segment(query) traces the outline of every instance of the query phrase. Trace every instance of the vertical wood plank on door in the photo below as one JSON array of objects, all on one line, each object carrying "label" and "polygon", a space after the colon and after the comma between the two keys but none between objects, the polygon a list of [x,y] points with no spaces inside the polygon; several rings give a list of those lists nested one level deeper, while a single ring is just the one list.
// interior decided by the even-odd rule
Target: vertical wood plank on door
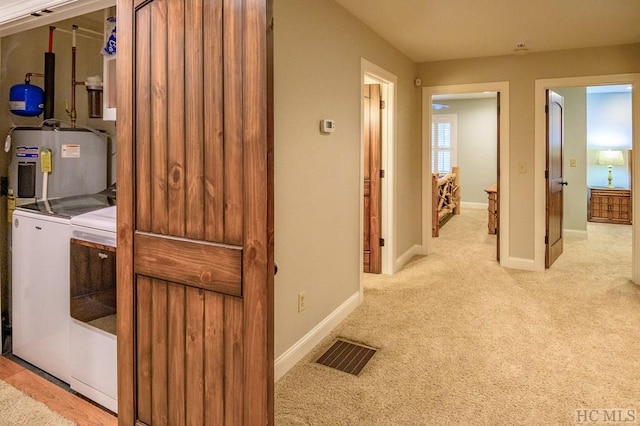
[{"label": "vertical wood plank on door", "polygon": [[151,127],[152,131],[151,138],[152,178],[151,182],[152,226],[152,233],[166,233],[168,228],[167,193],[167,102],[167,22],[166,11],[167,7],[166,0],[156,0],[150,4],[151,12],[151,23],[152,29],[151,40]]},{"label": "vertical wood plank on door", "polygon": [[381,249],[380,245],[381,229],[381,150],[381,112],[380,110],[381,98],[380,84],[375,84],[370,86],[370,141],[371,145],[370,170],[370,234],[370,272],[375,273],[381,273]]},{"label": "vertical wood plank on door", "polygon": [[151,230],[151,197],[152,191],[150,178],[151,174],[151,124],[149,112],[151,108],[151,84],[149,78],[151,74],[151,11],[147,6],[137,11],[136,44],[136,66],[137,70],[136,87],[136,125],[135,129],[136,135],[136,170],[139,177],[144,177],[136,179],[136,194],[137,228],[141,230]]},{"label": "vertical wood plank on door", "polygon": [[137,381],[136,374],[137,364],[135,346],[136,324],[135,279],[133,267],[133,244],[134,214],[135,172],[134,151],[136,147],[133,124],[136,113],[134,102],[136,83],[134,76],[134,62],[137,58],[133,45],[137,35],[134,25],[135,14],[132,0],[118,0],[117,15],[119,41],[118,46],[119,57],[116,66],[118,83],[117,88],[117,106],[119,113],[117,131],[118,158],[117,165],[118,196],[117,215],[117,244],[118,248],[117,269],[118,290],[117,294],[118,376],[118,420],[120,424],[129,425],[136,421],[136,393]]},{"label": "vertical wood plank on door", "polygon": [[186,136],[184,141],[186,156],[186,185],[187,189],[186,214],[186,235],[190,238],[201,238],[204,234],[203,185],[203,133],[204,111],[203,84],[204,75],[203,60],[203,21],[202,14],[203,0],[186,0],[185,5],[186,24],[185,29],[185,45],[189,47],[185,52],[185,74],[189,76],[185,81],[185,99],[187,99],[185,111],[185,124]]},{"label": "vertical wood plank on door", "polygon": [[204,424],[204,347],[203,336],[204,314],[204,290],[187,287],[185,308],[186,312],[186,375],[185,398],[189,404],[189,408],[186,413],[186,424]]},{"label": "vertical wood plank on door", "polygon": [[169,403],[168,424],[174,426],[180,426],[185,425],[186,420],[185,381],[185,347],[186,343],[185,326],[185,287],[177,284],[168,284],[168,352],[169,356],[168,367],[168,397]]},{"label": "vertical wood plank on door", "polygon": [[169,233],[176,236],[185,236],[185,154],[184,150],[185,126],[185,102],[184,91],[185,77],[184,72],[185,66],[184,49],[185,31],[184,2],[180,0],[168,0],[168,49],[167,56],[169,83],[167,89],[167,97],[169,101],[167,105],[168,125],[168,196]]},{"label": "vertical wood plank on door", "polygon": [[[267,85],[266,89],[267,105],[266,141],[267,151],[267,221],[266,225],[267,229],[266,251],[267,255],[267,278],[265,291],[267,296],[265,301],[265,305],[267,321],[265,325],[266,339],[264,343],[268,349],[265,361],[267,366],[267,375],[264,379],[271,384],[275,383],[274,374],[275,357],[273,349],[275,345],[274,338],[274,285],[276,270],[274,247],[274,219],[275,211],[274,188],[274,54],[273,45],[274,33],[273,0],[266,0],[266,21],[268,28],[266,36]],[[274,401],[275,397],[272,386],[267,388],[266,413],[263,422],[267,424],[274,424]]]},{"label": "vertical wood plank on door", "polygon": [[152,290],[151,279],[147,277],[138,276],[137,281],[137,337],[137,352],[138,356],[137,363],[137,418],[146,424],[151,424],[152,418],[152,360],[151,356],[152,350],[152,317],[150,308],[152,305]]},{"label": "vertical wood plank on door", "polygon": [[152,299],[151,303],[152,309],[152,340],[151,351],[152,369],[151,373],[152,405],[152,426],[158,426],[167,425],[168,416],[167,409],[168,400],[167,393],[168,382],[167,378],[168,366],[167,305],[167,283],[156,279],[151,279],[152,293]]},{"label": "vertical wood plank on door", "polygon": [[204,51],[204,68],[210,72],[208,78],[204,80],[204,116],[206,117],[204,131],[204,161],[205,203],[204,210],[205,214],[206,232],[205,239],[211,241],[224,242],[224,146],[223,97],[222,38],[222,0],[206,0],[204,6],[204,43],[206,47]]},{"label": "vertical wood plank on door", "polygon": [[272,270],[268,271],[267,244],[269,236],[268,213],[267,126],[265,118],[267,114],[267,42],[266,3],[262,0],[245,0],[243,32],[245,36],[243,43],[244,77],[243,82],[244,174],[245,214],[252,220],[246,220],[244,228],[243,280],[244,328],[244,349],[249,356],[245,357],[243,387],[244,385],[244,424],[257,425],[268,423],[269,401],[269,383],[273,383],[273,362],[270,355],[272,351],[267,347],[269,317],[273,314],[270,307],[270,294],[268,274],[273,274]]},{"label": "vertical wood plank on door", "polygon": [[225,212],[224,216],[225,224],[225,242],[229,244],[241,245],[243,241],[243,165],[243,123],[242,119],[243,79],[243,1],[233,0],[224,0],[223,8],[224,36],[224,135],[225,193]]},{"label": "vertical wood plank on door", "polygon": [[204,327],[205,333],[204,340],[205,348],[204,379],[205,399],[204,403],[205,409],[205,418],[209,424],[216,425],[222,425],[224,421],[224,327],[224,296],[210,292],[205,292],[205,298]]},{"label": "vertical wood plank on door", "polygon": [[225,384],[224,391],[225,398],[224,401],[225,425],[229,426],[233,426],[245,424],[252,424],[248,422],[245,423],[243,418],[244,402],[244,396],[243,389],[246,384],[243,384],[244,376],[243,315],[243,300],[230,296],[224,296],[224,351]]}]

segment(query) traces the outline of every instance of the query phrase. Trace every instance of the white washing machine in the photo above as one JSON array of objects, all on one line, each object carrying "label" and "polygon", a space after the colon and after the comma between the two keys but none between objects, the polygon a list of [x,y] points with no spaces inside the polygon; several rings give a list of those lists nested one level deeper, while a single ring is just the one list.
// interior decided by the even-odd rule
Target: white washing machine
[{"label": "white washing machine", "polygon": [[69,291],[70,299],[70,386],[74,390],[109,409],[117,414],[117,355],[116,318],[116,279],[115,272],[116,250],[116,207],[113,206],[71,218],[70,269]]},{"label": "white washing machine", "polygon": [[70,221],[72,217],[103,208],[114,204],[114,196],[110,192],[53,199],[24,205],[13,212],[11,234],[12,326],[12,351],[14,355],[25,360],[62,381],[69,383],[71,378],[69,364],[69,328],[70,324],[69,311],[70,307],[69,290],[70,269],[69,260],[69,243],[71,235]]},{"label": "white washing machine", "polygon": [[68,217],[48,216],[35,212],[23,210],[14,210],[12,222],[12,321],[13,326],[12,339],[13,354],[61,380],[68,383],[70,379],[69,368],[69,239],[71,234]]}]

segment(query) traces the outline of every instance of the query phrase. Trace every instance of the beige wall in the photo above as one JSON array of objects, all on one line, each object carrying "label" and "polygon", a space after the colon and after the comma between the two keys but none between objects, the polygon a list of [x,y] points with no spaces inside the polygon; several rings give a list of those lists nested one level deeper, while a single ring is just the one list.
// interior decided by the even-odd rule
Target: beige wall
[{"label": "beige wall", "polygon": [[[279,267],[275,285],[275,352],[276,358],[303,337],[351,296],[359,291],[360,270],[360,159],[361,57],[398,76],[396,182],[397,257],[420,241],[420,89],[413,86],[417,66],[331,0],[274,0],[275,114],[275,259]],[[319,134],[319,120],[324,118],[336,120],[336,131],[330,135]],[[306,311],[297,313],[297,294],[306,290]]]},{"label": "beige wall", "polygon": [[[560,51],[543,53],[532,53],[521,56],[515,55],[423,63],[419,65],[419,74],[424,86],[435,86],[500,81],[510,81],[510,167],[508,171],[510,183],[510,257],[529,259],[534,259],[534,182],[532,170],[534,159],[534,91],[536,79],[543,79],[633,73],[640,72],[640,44]],[[518,173],[519,163],[526,163],[527,173]]]}]

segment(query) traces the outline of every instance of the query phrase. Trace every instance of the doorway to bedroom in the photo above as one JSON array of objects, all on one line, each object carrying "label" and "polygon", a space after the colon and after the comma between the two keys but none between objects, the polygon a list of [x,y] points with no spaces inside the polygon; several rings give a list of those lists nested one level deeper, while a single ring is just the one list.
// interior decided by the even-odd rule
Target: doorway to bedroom
[{"label": "doorway to bedroom", "polygon": [[[563,138],[562,153],[563,207],[560,214],[563,245],[560,257],[564,265],[572,261],[581,264],[590,264],[594,270],[594,277],[607,278],[618,276],[622,279],[631,279],[633,275],[632,260],[632,195],[633,157],[632,153],[633,127],[632,84],[564,85],[555,83],[547,88],[562,99],[563,109]],[[597,241],[606,249],[598,253],[591,253],[585,248]],[[554,268],[558,265],[554,263],[548,267]]]},{"label": "doorway to bedroom", "polygon": [[[509,185],[508,172],[501,175],[500,170],[508,170],[509,158],[509,81],[427,87],[423,87],[422,190],[422,237],[424,254],[431,254],[435,240],[432,236],[434,222],[433,217],[438,206],[438,201],[434,200],[432,164],[432,140],[436,139],[433,124],[440,112],[446,115],[455,108],[460,110],[458,117],[456,141],[459,151],[466,139],[467,152],[456,152],[456,161],[460,167],[460,210],[483,209],[486,216],[484,231],[487,237],[495,239],[495,258],[502,262],[508,253],[509,235]],[[489,196],[494,192],[495,235],[489,233]],[[482,138],[474,135],[480,130],[474,130],[474,123],[478,121],[482,122],[485,129]],[[463,167],[464,163],[472,174],[468,173],[465,185],[465,171]],[[484,108],[472,108],[473,103],[484,104]],[[463,112],[465,122],[460,123],[460,116]],[[464,140],[459,138],[464,131]],[[478,139],[482,139],[482,143],[478,144]],[[434,110],[433,103],[437,104]]]},{"label": "doorway to bedroom", "polygon": [[[431,113],[429,153],[424,150],[430,173],[431,209],[424,214],[431,217],[431,238],[439,238],[440,230],[453,218],[461,214],[472,214],[482,222],[481,234],[476,237],[495,247],[495,258],[499,261],[499,189],[500,117],[500,93],[494,89],[460,93],[440,93],[431,95]],[[453,220],[449,227],[455,227],[456,220]]]}]

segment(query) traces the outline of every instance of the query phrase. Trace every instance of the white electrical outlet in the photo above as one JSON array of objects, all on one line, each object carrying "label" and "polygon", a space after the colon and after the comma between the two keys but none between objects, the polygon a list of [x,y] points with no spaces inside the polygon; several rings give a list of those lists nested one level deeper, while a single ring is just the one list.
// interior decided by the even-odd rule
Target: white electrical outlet
[{"label": "white electrical outlet", "polygon": [[306,306],[306,291],[301,291],[303,292],[298,293],[298,312],[301,312],[305,310]]}]

